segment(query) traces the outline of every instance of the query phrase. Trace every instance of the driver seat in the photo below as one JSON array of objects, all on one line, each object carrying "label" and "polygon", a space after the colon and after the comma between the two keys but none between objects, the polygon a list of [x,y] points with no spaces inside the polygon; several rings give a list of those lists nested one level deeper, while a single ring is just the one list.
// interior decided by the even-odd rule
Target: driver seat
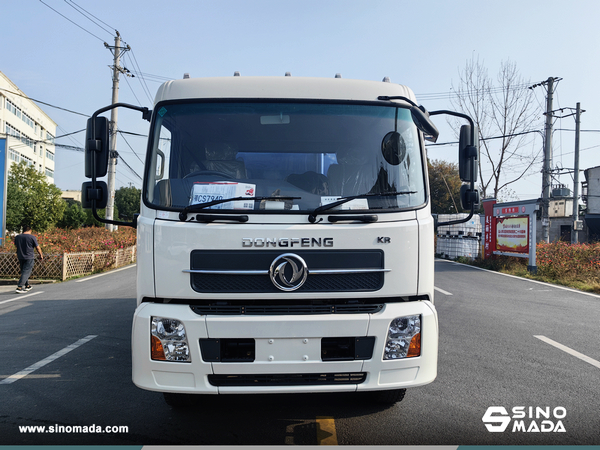
[{"label": "driver seat", "polygon": [[234,179],[247,179],[247,172],[243,161],[236,160],[237,151],[228,144],[226,143],[207,143],[205,149],[206,159],[202,162],[206,170],[218,172],[225,174]]},{"label": "driver seat", "polygon": [[374,185],[377,176],[376,169],[369,164],[369,154],[359,148],[337,150],[337,164],[331,164],[328,170],[327,175],[330,191],[330,195],[338,195],[344,197],[363,194],[370,192]]}]

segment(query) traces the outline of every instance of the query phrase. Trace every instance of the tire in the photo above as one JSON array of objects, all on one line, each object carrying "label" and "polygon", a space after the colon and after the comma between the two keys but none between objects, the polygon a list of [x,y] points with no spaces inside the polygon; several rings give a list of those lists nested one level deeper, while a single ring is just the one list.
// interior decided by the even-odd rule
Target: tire
[{"label": "tire", "polygon": [[194,401],[193,394],[165,393],[163,393],[164,399],[166,403],[170,406],[174,408],[184,408],[193,406]]},{"label": "tire", "polygon": [[406,389],[396,389],[398,390],[393,390],[377,391],[370,393],[371,400],[376,403],[383,404],[391,405],[402,401],[405,397]]}]

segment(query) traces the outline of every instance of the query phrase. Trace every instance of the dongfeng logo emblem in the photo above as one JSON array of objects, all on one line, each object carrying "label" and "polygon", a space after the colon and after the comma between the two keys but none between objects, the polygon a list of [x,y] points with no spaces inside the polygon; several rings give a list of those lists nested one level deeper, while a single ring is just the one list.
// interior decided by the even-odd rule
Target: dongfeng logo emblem
[{"label": "dongfeng logo emblem", "polygon": [[298,255],[290,253],[286,253],[281,255],[274,260],[270,267],[269,273],[272,283],[279,289],[285,291],[293,291],[299,289],[306,281],[308,273],[308,269],[304,260]]}]

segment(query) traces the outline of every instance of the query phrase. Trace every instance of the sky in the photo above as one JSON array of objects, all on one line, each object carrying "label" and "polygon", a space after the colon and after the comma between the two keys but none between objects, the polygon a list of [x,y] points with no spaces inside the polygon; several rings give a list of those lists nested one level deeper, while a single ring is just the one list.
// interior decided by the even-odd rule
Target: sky
[{"label": "sky", "polygon": [[[562,79],[556,87],[553,109],[582,107],[580,169],[600,166],[600,90],[598,86],[600,71],[598,19],[600,4],[597,0],[505,0],[501,2],[474,0],[181,0],[174,2],[150,0],[0,0],[3,21],[0,30],[0,68],[27,96],[53,106],[38,104],[58,125],[57,136],[70,135],[56,140],[57,144],[83,148],[87,116],[112,102],[112,55],[103,43],[114,45],[115,29],[130,47],[121,64],[137,76],[120,78],[119,101],[151,107],[155,92],[163,81],[182,78],[185,72],[192,77],[231,76],[238,70],[242,76],[285,76],[333,77],[339,72],[343,78],[381,81],[386,75],[393,82],[409,86],[428,110],[453,109],[451,94],[468,59],[479,58],[494,78],[503,60],[515,63],[521,77],[533,85],[554,76]],[[146,139],[128,134],[116,144],[122,160],[117,164],[117,185],[140,187]],[[63,190],[79,190],[84,179],[83,152],[57,146],[55,162],[55,184]],[[565,117],[554,122],[553,167],[574,168],[575,118]],[[525,200],[541,197],[541,162],[524,179],[513,185],[508,200]],[[147,134],[148,125],[137,112],[120,110],[118,127],[124,132]],[[456,145],[428,147],[429,158],[457,162]],[[456,141],[455,132],[442,116],[433,118],[440,131],[439,143]],[[535,129],[543,130],[546,91],[540,87],[534,89],[539,122]],[[529,151],[539,152],[543,144],[536,132],[524,142]],[[573,186],[572,174],[565,172],[552,182]],[[492,171],[484,167],[484,176]]]}]

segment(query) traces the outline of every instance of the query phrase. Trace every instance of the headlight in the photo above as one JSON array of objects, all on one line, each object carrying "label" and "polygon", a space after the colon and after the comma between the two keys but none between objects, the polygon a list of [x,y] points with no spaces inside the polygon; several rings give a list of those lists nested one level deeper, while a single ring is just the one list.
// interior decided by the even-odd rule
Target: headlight
[{"label": "headlight", "polygon": [[179,320],[156,317],[152,317],[151,328],[151,358],[154,360],[184,362],[191,362],[188,342],[184,325]]},{"label": "headlight", "polygon": [[392,360],[420,356],[421,342],[421,315],[414,315],[395,318],[390,324],[387,337],[384,354],[384,360]]}]

